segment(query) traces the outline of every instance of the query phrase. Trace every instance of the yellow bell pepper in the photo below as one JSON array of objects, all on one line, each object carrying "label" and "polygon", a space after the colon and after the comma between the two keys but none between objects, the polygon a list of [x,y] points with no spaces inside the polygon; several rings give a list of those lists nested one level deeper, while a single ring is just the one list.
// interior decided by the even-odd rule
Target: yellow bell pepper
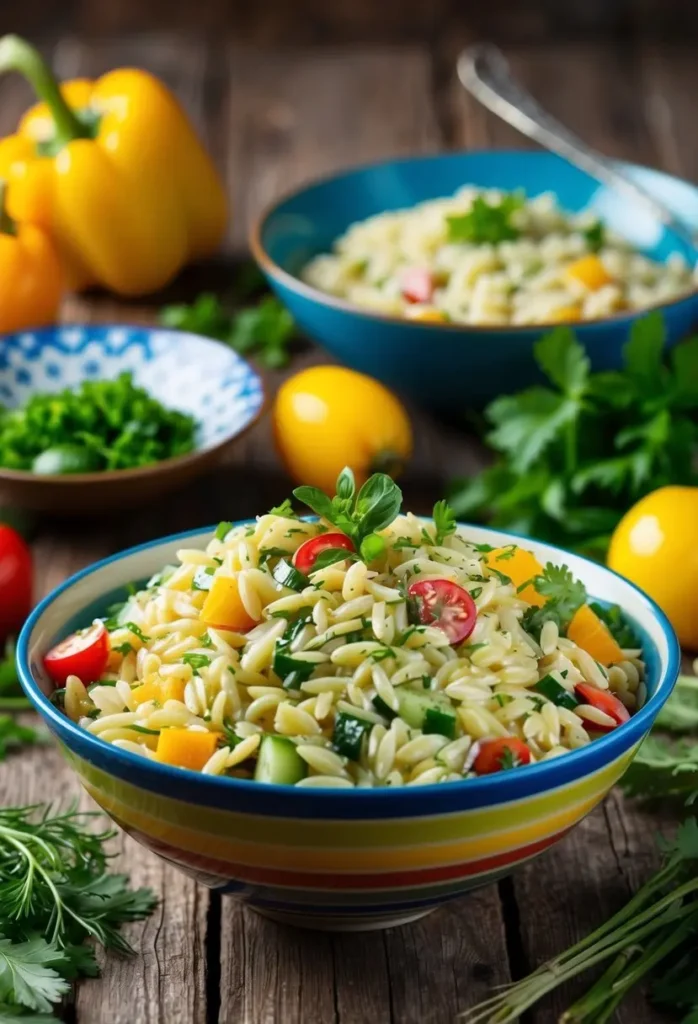
[{"label": "yellow bell pepper", "polygon": [[220,734],[213,732],[202,732],[194,731],[184,728],[171,727],[162,730],[158,739],[156,751],[156,759],[166,764],[198,771],[202,769],[215,751]]},{"label": "yellow bell pepper", "polygon": [[566,276],[574,282],[583,286],[590,291],[596,291],[605,285],[613,282],[613,278],[607,271],[601,259],[596,254],[589,254],[569,264],[565,271]]},{"label": "yellow bell pepper", "polygon": [[[483,559],[489,568],[498,570],[511,579],[513,585],[517,588],[543,573],[543,567],[531,552],[522,548],[510,546],[506,548],[498,548],[486,553]],[[541,607],[546,603],[546,599],[530,583],[518,595],[521,599],[534,606]]]},{"label": "yellow bell pepper", "polygon": [[201,618],[208,625],[225,630],[246,632],[258,623],[247,612],[240,596],[237,577],[219,576],[214,579],[201,611]]},{"label": "yellow bell pepper", "polygon": [[42,102],[23,115],[16,134],[0,141],[0,177],[8,182],[8,211],[18,222],[34,224],[48,231],[60,252],[70,288],[100,284],[125,297],[145,294],[165,286],[188,260],[210,254],[219,246],[226,224],[227,205],[222,182],[177,100],[161,82],[143,70],[118,69],[93,82],[79,79],[59,85],[36,50],[18,37],[6,36],[0,40],[0,72],[20,71],[29,81]]},{"label": "yellow bell pepper", "polygon": [[623,660],[624,656],[622,650],[605,624],[588,605],[582,605],[575,614],[567,630],[567,637],[602,665],[609,666]]},{"label": "yellow bell pepper", "polygon": [[8,333],[31,327],[45,326],[56,321],[60,304],[63,286],[63,279],[58,255],[44,231],[31,225],[16,225],[4,210],[4,184],[0,181],[0,333]]}]

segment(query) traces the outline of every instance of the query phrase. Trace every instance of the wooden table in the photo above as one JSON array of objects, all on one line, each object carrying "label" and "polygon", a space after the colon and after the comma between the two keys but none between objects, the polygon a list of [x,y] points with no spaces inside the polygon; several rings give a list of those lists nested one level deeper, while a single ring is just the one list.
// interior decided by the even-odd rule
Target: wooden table
[{"label": "wooden table", "polygon": [[[283,929],[200,887],[126,838],[119,839],[120,865],[138,885],[152,885],[162,902],[148,922],[128,929],[139,955],[129,962],[110,956],[103,961],[103,978],[80,983],[66,1018],[79,1024],[263,1024],[446,1024],[494,985],[516,978],[602,921],[623,902],[655,864],[654,821],[625,802],[618,791],[550,853],[506,879],[405,928],[356,936],[326,936]],[[274,196],[315,175],[358,162],[449,147],[520,146],[523,141],[468,100],[453,81],[453,58],[465,38],[451,38],[437,48],[245,51],[223,41],[180,40],[157,35],[85,45],[70,37],[46,48],[61,76],[90,75],[127,62],[145,66],[168,81],[196,120],[225,175],[235,208],[223,261],[187,272],[167,297],[183,297],[231,282],[236,258],[243,254],[249,218]],[[698,179],[698,136],[695,131],[694,101],[698,79],[693,49],[605,44],[572,45],[551,49],[543,43],[510,51],[514,69],[555,113],[608,154],[635,159]],[[38,597],[68,575],[109,552],[176,530],[255,514],[287,495],[290,487],[273,454],[268,423],[263,422],[241,442],[233,461],[214,476],[146,511],[83,524],[45,521],[35,542]],[[427,512],[448,478],[480,466],[483,457],[474,441],[445,430],[415,411],[417,452],[403,486],[414,511]],[[35,749],[0,765],[0,800],[11,804],[78,795],[77,783],[54,749]],[[74,321],[150,322],[163,299],[129,305],[93,297],[69,300],[64,315]],[[0,133],[10,132],[29,97],[20,80],[0,81]],[[651,1024],[662,1019],[638,996],[625,1002],[616,1019],[627,1024]],[[534,1024],[551,1022],[567,1001],[555,998],[529,1016]],[[294,359],[293,369],[324,357],[309,348]],[[274,391],[280,376],[268,375],[269,391]]]}]

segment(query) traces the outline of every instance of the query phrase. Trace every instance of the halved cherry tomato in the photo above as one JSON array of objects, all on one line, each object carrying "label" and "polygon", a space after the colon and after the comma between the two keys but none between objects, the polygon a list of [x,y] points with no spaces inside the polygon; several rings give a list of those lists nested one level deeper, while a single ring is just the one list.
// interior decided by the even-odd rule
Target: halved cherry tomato
[{"label": "halved cherry tomato", "polygon": [[28,547],[20,535],[8,525],[0,524],[0,641],[4,641],[7,636],[18,632],[31,610],[32,596],[32,561]]},{"label": "halved cherry tomato", "polygon": [[587,727],[600,732],[609,732],[630,719],[630,712],[625,706],[614,694],[600,689],[588,683],[580,683],[575,686],[575,691],[583,702],[605,713],[614,720],[615,725],[609,726],[589,722]]},{"label": "halved cherry tomato", "polygon": [[408,302],[417,303],[428,303],[432,299],[435,285],[433,277],[429,270],[419,267],[413,267],[406,270],[401,277],[401,291],[403,296]]},{"label": "halved cherry tomato", "polygon": [[446,579],[414,581],[408,588],[408,595],[416,601],[420,622],[424,624],[432,624],[443,630],[452,645],[460,643],[472,633],[477,620],[477,611],[474,601],[466,590]]},{"label": "halved cherry tomato", "polygon": [[108,632],[102,622],[97,622],[85,630],[71,635],[52,648],[44,658],[44,666],[54,682],[62,686],[70,675],[75,675],[85,684],[101,679],[107,664],[110,649]]},{"label": "halved cherry tomato", "polygon": [[482,741],[473,765],[475,771],[479,774],[488,774],[530,763],[531,759],[531,753],[527,745],[521,740],[515,737],[503,737]]},{"label": "halved cherry tomato", "polygon": [[303,543],[296,551],[292,560],[293,564],[301,573],[308,574],[313,571],[313,567],[319,555],[324,551],[335,548],[341,548],[349,552],[355,552],[354,544],[345,534],[337,533],[327,533],[311,538]]}]

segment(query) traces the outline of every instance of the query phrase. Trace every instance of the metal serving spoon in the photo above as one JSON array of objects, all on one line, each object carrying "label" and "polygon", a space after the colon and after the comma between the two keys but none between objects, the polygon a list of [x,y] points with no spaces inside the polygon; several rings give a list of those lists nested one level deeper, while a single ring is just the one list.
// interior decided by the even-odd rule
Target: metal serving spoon
[{"label": "metal serving spoon", "polygon": [[457,71],[461,84],[487,108],[522,133],[549,150],[555,152],[613,190],[624,194],[648,211],[686,244],[690,246],[694,259],[698,254],[698,235],[669,208],[647,191],[609,159],[588,145],[541,107],[534,97],[512,77],[506,58],[496,46],[489,44],[477,44],[465,49],[458,58]]}]

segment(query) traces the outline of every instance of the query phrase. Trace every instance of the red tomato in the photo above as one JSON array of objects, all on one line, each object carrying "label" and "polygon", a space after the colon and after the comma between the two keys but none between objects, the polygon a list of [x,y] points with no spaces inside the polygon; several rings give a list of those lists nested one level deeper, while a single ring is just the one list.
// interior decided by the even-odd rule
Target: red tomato
[{"label": "red tomato", "polygon": [[103,623],[97,622],[87,629],[71,635],[52,648],[44,658],[44,666],[54,682],[63,687],[69,675],[76,675],[85,684],[93,682],[101,678],[106,667],[110,651],[109,636]]},{"label": "red tomato", "polygon": [[20,535],[7,525],[0,524],[0,641],[4,641],[7,636],[18,632],[30,612],[32,603],[32,561],[29,549]]},{"label": "red tomato", "polygon": [[630,713],[623,703],[614,695],[608,691],[601,690],[589,683],[580,683],[575,686],[575,692],[580,697],[581,701],[603,712],[612,718],[615,724],[611,726],[588,722],[586,726],[594,731],[609,732],[630,719]]},{"label": "red tomato", "polygon": [[479,774],[488,774],[530,763],[531,759],[531,754],[529,749],[523,741],[514,737],[504,737],[482,741],[473,765],[475,771]]},{"label": "red tomato", "polygon": [[416,303],[428,303],[432,299],[435,285],[433,277],[429,270],[419,267],[413,267],[406,270],[401,276],[401,289],[403,297],[409,302]]},{"label": "red tomato", "polygon": [[346,535],[337,532],[323,534],[305,541],[297,550],[292,560],[295,567],[301,572],[307,575],[312,572],[316,560],[321,553],[332,548],[341,548],[349,552],[355,552],[355,548],[352,542]]},{"label": "red tomato", "polygon": [[453,582],[443,579],[415,581],[408,588],[408,595],[416,601],[420,622],[424,624],[432,624],[440,628],[447,636],[451,645],[459,644],[473,632],[477,618],[477,610],[473,600],[468,592]]}]

